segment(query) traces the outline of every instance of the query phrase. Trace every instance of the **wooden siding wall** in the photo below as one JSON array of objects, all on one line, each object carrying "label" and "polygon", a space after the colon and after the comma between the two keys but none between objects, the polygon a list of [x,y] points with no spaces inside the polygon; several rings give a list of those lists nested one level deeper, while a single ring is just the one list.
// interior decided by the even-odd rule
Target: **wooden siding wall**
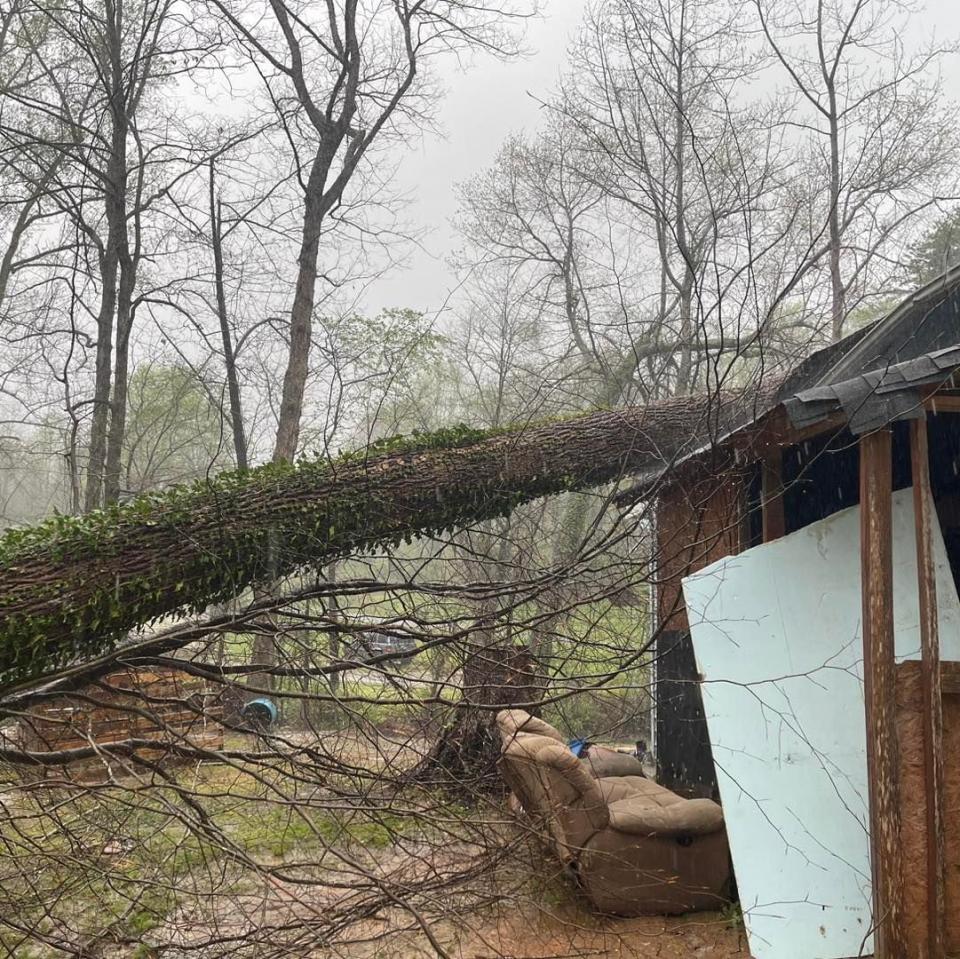
[{"label": "wooden siding wall", "polygon": [[[900,811],[902,853],[901,866],[901,882],[904,898],[904,921],[908,956],[912,959],[933,959],[928,943],[928,910],[926,820],[926,780],[924,764],[923,710],[920,661],[909,661],[897,666],[896,721],[899,745]],[[944,946],[947,955],[960,955],[960,663],[943,661],[941,665],[943,705],[943,755],[944,763],[943,794],[945,901]]]},{"label": "wooden siding wall", "polygon": [[682,578],[725,556],[738,553],[741,549],[745,494],[745,479],[739,471],[729,471],[719,476],[711,476],[687,483],[678,483],[665,490],[660,496],[657,513],[657,569],[658,625],[663,630],[686,631],[689,625],[682,595],[681,582]]},{"label": "wooden siding wall", "polygon": [[658,570],[657,575],[657,618],[658,622],[656,704],[658,780],[664,785],[686,796],[716,796],[716,778],[681,585],[682,578],[723,557],[741,551],[746,495],[745,477],[735,470],[685,484],[679,483],[664,491],[659,501],[657,515]]}]

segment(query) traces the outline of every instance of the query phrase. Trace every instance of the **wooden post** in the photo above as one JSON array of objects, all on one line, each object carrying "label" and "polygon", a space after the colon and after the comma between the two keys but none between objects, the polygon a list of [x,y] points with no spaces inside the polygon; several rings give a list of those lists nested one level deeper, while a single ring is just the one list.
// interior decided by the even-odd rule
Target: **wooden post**
[{"label": "wooden post", "polygon": [[911,423],[911,453],[916,537],[921,643],[921,681],[926,822],[928,955],[930,959],[943,959],[945,944],[944,853],[943,796],[943,739],[941,685],[936,584],[932,547],[932,499],[930,485],[926,417]]},{"label": "wooden post", "polygon": [[782,449],[776,448],[761,461],[762,538],[764,543],[783,537],[786,533],[783,493],[782,466]]},{"label": "wooden post", "polygon": [[892,447],[890,430],[880,430],[860,438],[860,496],[862,610],[871,861],[873,896],[874,952],[877,959],[905,959],[906,949],[902,918],[901,854],[899,820],[898,756],[895,722],[895,671],[893,617],[892,535]]}]

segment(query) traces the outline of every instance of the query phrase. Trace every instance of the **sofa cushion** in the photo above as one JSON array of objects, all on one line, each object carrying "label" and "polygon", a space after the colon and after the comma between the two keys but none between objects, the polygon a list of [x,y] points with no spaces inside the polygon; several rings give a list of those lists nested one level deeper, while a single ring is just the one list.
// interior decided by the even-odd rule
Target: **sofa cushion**
[{"label": "sofa cushion", "polygon": [[639,777],[643,775],[643,765],[635,756],[604,747],[591,745],[581,759],[595,778],[610,777]]},{"label": "sofa cushion", "polygon": [[670,793],[654,781],[638,776],[618,776],[614,777],[604,777],[597,780],[597,784],[608,804],[636,795],[653,796],[658,795],[663,791]]},{"label": "sofa cushion", "polygon": [[635,794],[610,803],[608,807],[609,828],[622,833],[633,835],[666,837],[707,835],[723,829],[723,815],[720,805],[706,799],[696,799],[688,800],[678,797],[676,802],[663,803],[652,801],[652,797]]}]

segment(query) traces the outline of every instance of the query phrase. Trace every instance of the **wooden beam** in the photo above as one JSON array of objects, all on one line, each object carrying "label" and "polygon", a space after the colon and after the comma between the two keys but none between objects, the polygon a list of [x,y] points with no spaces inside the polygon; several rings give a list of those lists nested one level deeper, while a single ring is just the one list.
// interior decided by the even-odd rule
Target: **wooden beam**
[{"label": "wooden beam", "polygon": [[960,395],[953,393],[939,393],[931,396],[925,400],[924,405],[928,411],[935,413],[956,413],[960,412]]},{"label": "wooden beam", "polygon": [[946,662],[941,662],[940,675],[942,696],[960,696],[960,664],[948,661]]},{"label": "wooden beam", "polygon": [[785,409],[781,406],[776,408],[756,422],[734,434],[729,443],[742,454],[750,458],[761,458],[779,448],[793,445],[823,435],[832,435],[843,429],[847,423],[847,417],[842,412],[833,414],[818,422],[806,427],[800,428],[793,426]]},{"label": "wooden beam", "polygon": [[911,453],[916,537],[921,643],[921,681],[926,824],[928,946],[928,959],[943,959],[945,946],[945,846],[943,816],[943,729],[936,583],[932,547],[932,502],[926,417],[911,422]]},{"label": "wooden beam", "polygon": [[860,441],[860,499],[862,610],[871,862],[873,898],[874,952],[877,959],[906,959],[906,946],[903,925],[897,743],[895,724],[895,664],[894,655],[892,545],[892,442],[889,428],[863,436]]},{"label": "wooden beam", "polygon": [[762,538],[764,543],[783,537],[786,531],[784,507],[782,468],[782,448],[776,448],[761,461]]}]

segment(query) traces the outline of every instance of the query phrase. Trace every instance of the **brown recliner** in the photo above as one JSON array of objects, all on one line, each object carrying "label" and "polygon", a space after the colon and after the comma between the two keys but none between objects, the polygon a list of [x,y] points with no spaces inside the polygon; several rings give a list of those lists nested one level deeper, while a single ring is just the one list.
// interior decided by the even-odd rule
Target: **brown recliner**
[{"label": "brown recliner", "polygon": [[517,733],[504,746],[500,766],[510,787],[516,790],[525,809],[539,824],[561,861],[573,870],[583,891],[599,911],[621,915],[674,914],[721,907],[725,902],[730,876],[728,849],[721,808],[710,800],[686,800],[642,777],[592,778],[565,745],[549,738],[529,733]]},{"label": "brown recliner", "polygon": [[[597,778],[618,776],[643,776],[642,764],[636,757],[604,747],[591,745],[581,761],[591,776]],[[521,709],[501,710],[497,715],[496,720],[501,739],[504,744],[519,733],[541,735],[566,745],[566,739],[553,726]]]},{"label": "brown recliner", "polygon": [[607,803],[595,779],[591,777],[566,745],[544,736],[522,733],[513,736],[504,746],[499,764],[503,778],[519,800],[523,811],[554,849],[562,863],[567,864],[577,859],[588,839],[608,823]]}]

